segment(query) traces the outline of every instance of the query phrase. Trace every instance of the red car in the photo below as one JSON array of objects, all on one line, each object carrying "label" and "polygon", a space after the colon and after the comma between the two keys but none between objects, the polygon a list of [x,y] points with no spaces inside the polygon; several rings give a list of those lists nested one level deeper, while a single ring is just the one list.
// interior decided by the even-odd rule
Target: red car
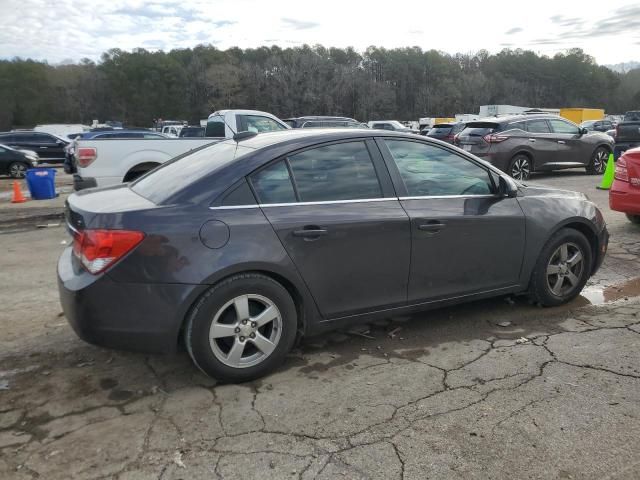
[{"label": "red car", "polygon": [[625,152],[617,161],[615,171],[615,178],[610,190],[609,199],[610,209],[622,212],[626,214],[628,219],[633,223],[640,224],[640,148],[635,148]]}]

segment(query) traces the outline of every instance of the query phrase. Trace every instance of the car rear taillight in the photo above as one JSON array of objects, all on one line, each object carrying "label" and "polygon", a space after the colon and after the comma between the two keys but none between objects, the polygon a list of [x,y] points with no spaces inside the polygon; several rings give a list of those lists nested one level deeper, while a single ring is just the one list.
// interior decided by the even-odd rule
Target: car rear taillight
[{"label": "car rear taillight", "polygon": [[93,147],[82,147],[77,149],[77,160],[80,167],[86,167],[90,165],[97,157],[97,149]]},{"label": "car rear taillight", "polygon": [[619,158],[616,164],[615,172],[614,176],[616,180],[625,182],[629,182],[629,178],[628,173],[626,162],[623,158]]},{"label": "car rear taillight", "polygon": [[457,145],[459,142],[459,135],[461,134],[455,134],[453,137],[453,144]]},{"label": "car rear taillight", "polygon": [[444,137],[445,142],[446,141],[453,142],[455,141],[455,135],[451,134],[449,134]]},{"label": "car rear taillight", "polygon": [[504,135],[492,134],[488,134],[483,137],[484,141],[491,144],[492,143],[499,143],[504,141],[508,139],[509,137]]},{"label": "car rear taillight", "polygon": [[141,242],[145,237],[144,233],[137,231],[114,230],[87,229],[74,233],[73,251],[84,267],[92,274],[97,274],[105,270],[123,257]]}]

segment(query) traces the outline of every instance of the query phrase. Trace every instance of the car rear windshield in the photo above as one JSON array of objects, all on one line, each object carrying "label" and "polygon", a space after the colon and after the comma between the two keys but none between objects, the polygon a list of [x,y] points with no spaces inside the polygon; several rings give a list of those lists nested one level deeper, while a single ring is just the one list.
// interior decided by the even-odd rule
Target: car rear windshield
[{"label": "car rear windshield", "polygon": [[131,184],[131,189],[137,194],[157,204],[161,204],[178,192],[192,183],[217,170],[238,158],[253,150],[253,149],[239,145],[235,141],[230,140],[210,145],[206,145],[170,160]]},{"label": "car rear windshield", "polygon": [[434,127],[429,130],[428,135],[448,135],[452,130],[452,126],[450,125],[440,125]]},{"label": "car rear windshield", "polygon": [[488,134],[492,133],[500,129],[500,124],[496,123],[488,122],[472,122],[467,124],[465,129],[458,135],[461,137],[483,137]]}]

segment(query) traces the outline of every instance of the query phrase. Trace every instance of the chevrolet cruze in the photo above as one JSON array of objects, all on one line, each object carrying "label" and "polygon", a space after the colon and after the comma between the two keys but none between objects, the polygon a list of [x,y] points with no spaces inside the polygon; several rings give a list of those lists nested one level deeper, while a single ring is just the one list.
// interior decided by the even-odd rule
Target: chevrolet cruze
[{"label": "chevrolet cruze", "polygon": [[172,160],[130,184],[76,193],[67,199],[66,219],[74,244],[63,252],[58,264],[59,293],[65,314],[76,333],[88,342],[109,347],[151,352],[171,352],[183,343],[197,367],[222,381],[244,381],[260,377],[278,366],[297,339],[353,322],[410,313],[443,305],[508,294],[526,294],[543,306],[560,305],[576,297],[603,260],[609,236],[600,210],[581,193],[522,185],[491,165],[451,145],[417,135],[376,130],[330,130],[302,129],[262,134],[243,133]]}]

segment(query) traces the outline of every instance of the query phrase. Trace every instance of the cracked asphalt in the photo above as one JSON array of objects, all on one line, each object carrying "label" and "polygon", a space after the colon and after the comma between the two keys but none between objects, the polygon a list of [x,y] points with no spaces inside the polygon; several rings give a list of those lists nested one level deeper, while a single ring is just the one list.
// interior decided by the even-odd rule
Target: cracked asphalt
[{"label": "cracked asphalt", "polygon": [[259,381],[238,385],[218,385],[193,367],[186,354],[154,356],[112,351],[88,345],[76,338],[60,312],[55,281],[55,262],[68,237],[61,227],[0,234],[4,254],[0,259],[0,478],[5,479],[285,479],[432,479],[447,478],[634,479],[640,477],[640,297],[638,228],[607,208],[607,194],[594,189],[597,179],[574,171],[534,178],[533,182],[584,191],[603,209],[611,234],[610,250],[602,268],[590,282],[584,295],[565,307],[541,310],[521,298],[499,298],[375,323],[306,340],[277,372]]}]

